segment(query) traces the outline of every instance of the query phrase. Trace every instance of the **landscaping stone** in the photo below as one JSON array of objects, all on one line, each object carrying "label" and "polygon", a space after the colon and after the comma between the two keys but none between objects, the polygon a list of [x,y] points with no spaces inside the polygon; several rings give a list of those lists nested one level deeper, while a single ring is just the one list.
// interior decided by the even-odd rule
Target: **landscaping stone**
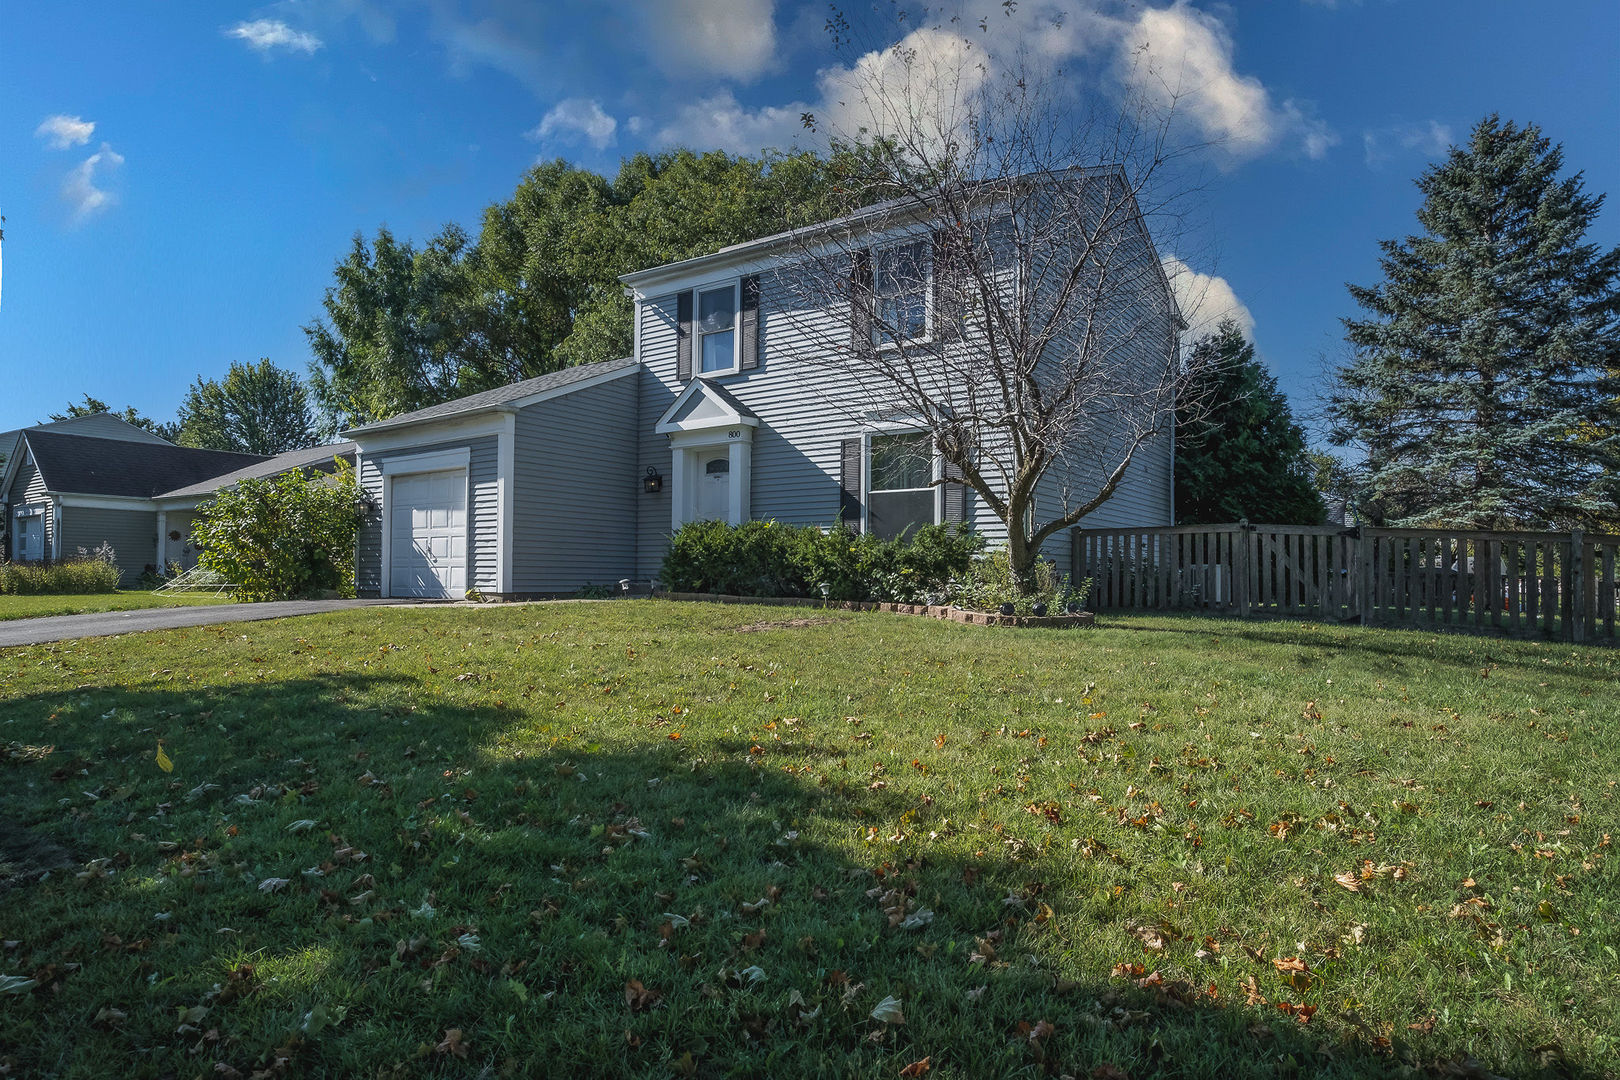
[{"label": "landscaping stone", "polygon": [[962,610],[950,606],[905,604],[888,602],[824,601],[809,598],[777,597],[747,597],[728,594],[679,592],[654,590],[653,595],[658,598],[676,601],[692,601],[773,606],[793,606],[818,608],[826,610],[871,611],[937,618],[968,625],[1053,629],[1089,628],[1095,625],[1095,613],[1082,611],[1071,615],[1022,616]]}]

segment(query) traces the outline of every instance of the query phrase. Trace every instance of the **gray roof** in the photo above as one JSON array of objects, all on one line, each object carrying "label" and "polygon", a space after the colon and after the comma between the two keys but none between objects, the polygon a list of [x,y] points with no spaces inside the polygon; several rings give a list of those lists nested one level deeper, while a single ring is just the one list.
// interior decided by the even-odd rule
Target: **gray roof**
[{"label": "gray roof", "polygon": [[265,459],[260,456],[182,447],[163,442],[148,443],[68,434],[32,428],[23,434],[48,491],[63,493],[151,498],[160,493],[224,474]]},{"label": "gray roof", "polygon": [[331,466],[335,458],[342,458],[352,465],[357,447],[352,441],[293,450],[187,486],[164,492],[156,497],[162,499],[206,496],[246,479],[270,477],[297,469],[319,469],[325,466]]},{"label": "gray roof", "polygon": [[556,372],[509,384],[346,430],[342,434],[351,435],[372,433],[429,421],[498,408],[514,401],[550,391],[561,390],[592,378],[616,371],[635,367],[638,363],[633,356],[566,367]]}]

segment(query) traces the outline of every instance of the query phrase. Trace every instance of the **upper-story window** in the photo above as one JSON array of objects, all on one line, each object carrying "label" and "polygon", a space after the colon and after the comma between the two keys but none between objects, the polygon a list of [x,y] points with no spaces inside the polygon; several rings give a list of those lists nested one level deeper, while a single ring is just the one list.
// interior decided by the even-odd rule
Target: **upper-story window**
[{"label": "upper-story window", "polygon": [[697,294],[697,320],[694,328],[698,344],[699,369],[701,373],[726,373],[738,370],[738,355],[736,326],[738,306],[737,287],[733,283],[719,288],[699,290]]},{"label": "upper-story window", "polygon": [[873,252],[872,286],[874,304],[872,333],[874,345],[899,344],[925,339],[928,335],[929,243],[920,239]]}]

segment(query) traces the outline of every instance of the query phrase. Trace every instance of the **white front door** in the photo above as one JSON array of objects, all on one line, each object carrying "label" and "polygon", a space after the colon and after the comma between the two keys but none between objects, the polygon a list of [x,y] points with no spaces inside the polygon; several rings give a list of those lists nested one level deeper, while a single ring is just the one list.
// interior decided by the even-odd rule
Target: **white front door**
[{"label": "white front door", "polygon": [[467,491],[467,471],[461,469],[394,476],[391,481],[390,502],[390,553],[389,596],[462,599],[467,589],[466,501]]},{"label": "white front door", "polygon": [[698,492],[697,507],[699,520],[730,520],[730,463],[728,451],[722,450],[719,454],[700,457],[699,462]]},{"label": "white front door", "polygon": [[44,519],[42,515],[37,514],[15,520],[16,527],[15,556],[16,561],[37,561],[43,558],[43,527]]}]

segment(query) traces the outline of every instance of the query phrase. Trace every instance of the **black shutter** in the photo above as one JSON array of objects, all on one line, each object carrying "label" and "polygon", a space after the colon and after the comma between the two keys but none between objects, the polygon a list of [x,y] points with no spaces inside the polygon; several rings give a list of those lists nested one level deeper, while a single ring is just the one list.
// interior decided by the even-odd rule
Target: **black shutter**
[{"label": "black shutter", "polygon": [[755,275],[741,278],[741,368],[745,370],[758,369],[760,361],[759,323],[760,279]]},{"label": "black shutter", "polygon": [[840,521],[859,532],[862,510],[862,438],[844,439],[841,445],[841,472]]},{"label": "black shutter", "polygon": [[961,481],[964,476],[962,468],[947,461],[944,466],[944,476],[948,482],[944,484],[943,499],[943,522],[948,523],[962,523],[966,521],[966,508],[968,488],[965,483],[948,481]]},{"label": "black shutter", "polygon": [[963,297],[962,282],[964,269],[951,237],[945,230],[935,230],[932,237],[931,280],[933,307],[933,337],[940,342],[956,341],[962,337]]},{"label": "black shutter", "polygon": [[860,249],[853,253],[851,268],[850,294],[851,306],[851,348],[858,355],[872,350],[873,289],[874,283],[871,255],[869,249]]},{"label": "black shutter", "polygon": [[680,382],[689,382],[693,376],[692,354],[693,350],[693,294],[687,290],[677,296],[677,377]]}]

